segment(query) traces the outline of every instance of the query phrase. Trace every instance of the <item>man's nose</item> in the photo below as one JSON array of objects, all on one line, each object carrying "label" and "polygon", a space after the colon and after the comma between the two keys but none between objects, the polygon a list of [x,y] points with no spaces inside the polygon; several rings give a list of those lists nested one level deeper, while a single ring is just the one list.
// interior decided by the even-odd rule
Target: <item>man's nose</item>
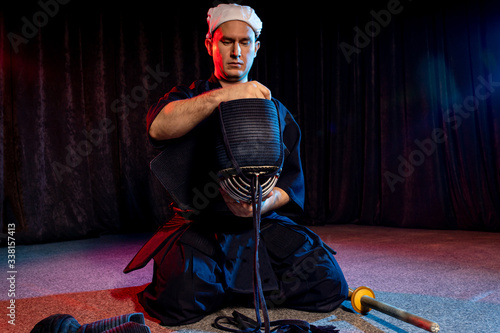
[{"label": "man's nose", "polygon": [[232,56],[238,58],[241,56],[241,49],[239,43],[234,43],[233,45]]}]

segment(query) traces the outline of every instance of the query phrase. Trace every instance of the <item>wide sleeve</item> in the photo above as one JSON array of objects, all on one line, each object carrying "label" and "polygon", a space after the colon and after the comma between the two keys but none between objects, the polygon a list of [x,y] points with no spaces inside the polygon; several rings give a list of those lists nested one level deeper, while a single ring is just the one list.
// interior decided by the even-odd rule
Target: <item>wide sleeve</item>
[{"label": "wide sleeve", "polygon": [[285,120],[282,124],[283,132],[283,140],[285,147],[285,159],[284,159],[282,172],[277,182],[276,186],[284,190],[289,196],[292,201],[283,208],[291,213],[302,213],[304,208],[305,190],[304,178],[300,155],[300,148],[301,132],[299,127],[292,115],[281,103],[278,103],[280,111],[280,118]]},{"label": "wide sleeve", "polygon": [[173,101],[187,99],[195,96],[194,95],[193,90],[185,86],[177,86],[172,89],[149,108],[147,115],[147,131],[149,139],[154,148],[163,149],[165,145],[165,141],[161,141],[153,139],[149,134],[150,127],[154,120],[166,105]]}]

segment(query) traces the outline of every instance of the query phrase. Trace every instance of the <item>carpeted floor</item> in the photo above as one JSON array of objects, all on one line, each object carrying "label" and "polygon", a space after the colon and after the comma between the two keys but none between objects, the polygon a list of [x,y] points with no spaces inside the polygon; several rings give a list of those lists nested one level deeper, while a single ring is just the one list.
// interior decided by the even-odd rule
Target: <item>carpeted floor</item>
[{"label": "carpeted floor", "polygon": [[[378,300],[436,322],[444,333],[476,332],[481,333],[500,332],[500,233],[406,229],[349,225],[311,227],[338,253],[336,257],[352,289],[364,285],[373,289]],[[82,324],[124,314],[143,311],[134,296],[151,280],[152,264],[139,271],[124,275],[121,271],[150,235],[109,235],[94,239],[16,247],[15,297],[9,296],[10,281],[2,277],[0,305],[4,312],[0,318],[0,332],[29,332],[37,322],[53,314],[64,313],[72,315]],[[283,309],[270,310],[271,319],[303,319],[316,324],[333,324],[342,332],[426,332],[421,329],[376,311],[363,316],[353,312],[348,300],[340,308],[327,314],[308,313]],[[179,327],[162,327],[152,318],[146,315],[146,322],[153,332],[219,332],[211,326],[216,316],[229,314],[235,309],[224,309],[195,324]],[[15,325],[9,324],[9,317],[11,300],[15,300]],[[253,319],[253,309],[237,309]],[[7,250],[2,248],[5,259]],[[5,267],[4,276],[9,276]]]}]

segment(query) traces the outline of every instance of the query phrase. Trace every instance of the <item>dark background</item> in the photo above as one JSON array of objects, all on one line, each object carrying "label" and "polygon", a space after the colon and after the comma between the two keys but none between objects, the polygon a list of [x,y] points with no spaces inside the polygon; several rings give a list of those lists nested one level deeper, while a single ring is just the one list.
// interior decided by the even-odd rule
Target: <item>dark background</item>
[{"label": "dark background", "polygon": [[[500,11],[496,1],[461,1],[444,4],[434,1],[402,0],[361,2],[267,1],[238,1],[255,8],[264,23],[260,50],[250,76],[266,85],[292,112],[302,129],[302,157],[306,180],[306,216],[301,223],[314,225],[350,223],[400,227],[500,231]],[[176,84],[187,84],[210,75],[213,67],[204,47],[207,9],[225,1],[142,1],[133,3],[44,0],[16,4],[4,2],[0,11],[0,70],[1,126],[0,165],[2,231],[5,236],[9,223],[15,223],[17,244],[68,240],[108,233],[152,231],[166,220],[169,202],[163,188],[149,171],[149,161],[158,153],[148,144],[145,119],[148,107]]]}]

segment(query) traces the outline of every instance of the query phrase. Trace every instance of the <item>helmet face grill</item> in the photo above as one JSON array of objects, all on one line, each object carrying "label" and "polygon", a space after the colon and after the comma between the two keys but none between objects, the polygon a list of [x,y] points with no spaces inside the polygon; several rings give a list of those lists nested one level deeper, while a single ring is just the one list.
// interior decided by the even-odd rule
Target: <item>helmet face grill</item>
[{"label": "helmet face grill", "polygon": [[283,147],[278,110],[274,102],[266,99],[240,99],[221,103],[219,109],[221,133],[217,140],[216,152],[219,170],[218,175],[221,187],[235,200],[251,202],[252,198],[250,179],[255,176],[259,176],[263,197],[267,196],[276,185],[283,162]]},{"label": "helmet face grill", "polygon": [[[247,180],[239,176],[232,172],[235,169],[226,169],[218,172],[220,186],[224,189],[224,191],[230,195],[233,199],[244,202],[252,202],[251,185]],[[260,184],[262,188],[262,197],[265,198],[272,190],[276,184],[280,174],[276,174],[276,175],[268,177],[264,176],[263,183]],[[249,171],[249,175],[251,175],[253,171]],[[254,174],[259,174],[259,172],[255,172]]]}]

